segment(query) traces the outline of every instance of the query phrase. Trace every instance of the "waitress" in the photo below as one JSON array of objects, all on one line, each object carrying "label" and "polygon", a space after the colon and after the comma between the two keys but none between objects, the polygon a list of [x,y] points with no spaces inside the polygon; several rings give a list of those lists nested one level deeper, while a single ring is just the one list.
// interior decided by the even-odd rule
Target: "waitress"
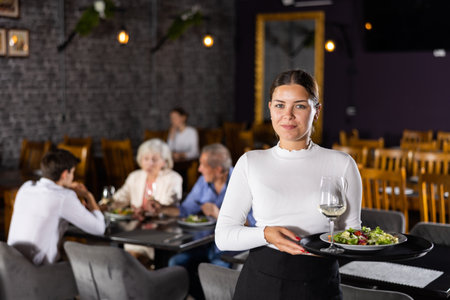
[{"label": "waitress", "polygon": [[[311,140],[314,121],[318,119],[321,106],[319,101],[317,83],[309,74],[301,70],[291,70],[279,74],[271,85],[269,107],[273,127],[279,138],[279,143],[271,149],[250,151],[244,154],[237,163],[231,178],[219,215],[216,228],[216,244],[220,250],[250,250],[249,256],[241,272],[235,291],[234,299],[341,299],[339,268],[335,259],[310,255],[298,243],[302,236],[329,231],[327,218],[318,211],[321,176],[340,176],[346,179],[348,187],[346,192],[347,210],[337,221],[337,226],[341,228],[360,228],[361,195],[362,191],[361,180],[357,166],[353,159],[345,153],[320,147]],[[245,226],[246,216],[252,207],[256,224],[255,228]]]}]

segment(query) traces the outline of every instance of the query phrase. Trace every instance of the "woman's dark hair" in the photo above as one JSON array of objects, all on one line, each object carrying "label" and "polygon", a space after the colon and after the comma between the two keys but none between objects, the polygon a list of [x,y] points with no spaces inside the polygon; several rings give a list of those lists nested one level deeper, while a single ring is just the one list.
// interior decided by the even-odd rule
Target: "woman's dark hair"
[{"label": "woman's dark hair", "polygon": [[175,112],[182,116],[185,116],[187,120],[188,114],[183,108],[179,107],[176,107],[174,108],[169,112],[172,112],[170,113]]},{"label": "woman's dark hair", "polygon": [[56,149],[48,152],[44,156],[41,161],[40,168],[41,166],[42,176],[56,182],[60,179],[62,173],[66,170],[70,171],[74,167],[81,161],[68,151],[61,149]]},{"label": "woman's dark hair", "polygon": [[318,86],[314,78],[308,73],[304,71],[299,69],[290,70],[280,73],[274,80],[271,86],[270,91],[270,97],[269,101],[271,101],[275,89],[280,86],[285,85],[297,84],[304,87],[308,93],[310,98],[315,104],[317,107],[320,103],[319,102]]}]

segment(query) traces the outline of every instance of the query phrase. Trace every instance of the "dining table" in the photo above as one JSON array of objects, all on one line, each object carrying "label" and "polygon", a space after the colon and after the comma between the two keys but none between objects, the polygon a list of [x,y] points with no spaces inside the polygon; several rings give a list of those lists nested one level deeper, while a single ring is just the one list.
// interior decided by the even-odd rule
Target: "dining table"
[{"label": "dining table", "polygon": [[446,245],[434,244],[421,237],[405,234],[406,241],[398,245],[376,248],[371,251],[362,251],[348,248],[341,254],[334,254],[321,251],[322,248],[328,247],[328,243],[320,239],[320,233],[303,238],[300,242],[302,246],[313,254],[337,258],[340,266],[341,283],[365,288],[396,291],[408,294],[416,300],[435,299],[450,299],[450,247]]},{"label": "dining table", "polygon": [[99,236],[93,235],[86,233],[72,225],[67,229],[65,236],[82,238],[87,239],[89,243],[107,243],[113,246],[122,247],[126,244],[130,244],[150,247],[154,248],[155,253],[154,264],[156,269],[168,266],[169,260],[174,254],[209,245],[214,242],[214,238],[215,220],[209,219],[205,222],[194,223],[186,222],[183,218],[164,216],[147,217],[144,221],[139,221],[134,219],[122,220],[116,220],[106,217],[107,227],[104,234]]}]

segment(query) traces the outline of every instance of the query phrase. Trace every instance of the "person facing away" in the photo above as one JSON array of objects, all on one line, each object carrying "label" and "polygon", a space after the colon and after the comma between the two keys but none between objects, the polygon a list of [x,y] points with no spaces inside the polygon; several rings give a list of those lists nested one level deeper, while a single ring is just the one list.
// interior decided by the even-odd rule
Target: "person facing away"
[{"label": "person facing away", "polygon": [[[225,198],[220,211],[215,231],[215,240],[219,250],[251,250],[240,274],[233,299],[341,299],[339,269],[336,259],[312,255],[306,252],[299,243],[300,237],[329,231],[328,220],[318,210],[320,195],[320,182],[322,176],[330,176],[343,177],[347,183],[346,199],[347,211],[337,219],[337,226],[341,228],[359,228],[361,223],[360,217],[362,190],[361,180],[357,166],[353,159],[345,153],[320,147],[310,139],[314,121],[318,118],[321,109],[317,85],[312,76],[301,70],[289,70],[278,75],[273,82],[270,91],[269,107],[272,125],[279,138],[278,144],[271,149],[250,151],[246,153],[238,160],[230,180]],[[256,222],[255,228],[244,226],[246,216],[251,208]]]},{"label": "person facing away", "polygon": [[7,243],[17,249],[35,264],[50,264],[56,262],[59,258],[58,248],[62,237],[70,223],[90,234],[99,235],[103,234],[105,230],[105,223],[104,218],[91,192],[89,192],[83,184],[73,181],[75,168],[80,161],[69,152],[61,149],[57,149],[48,152],[42,159],[41,164],[42,178],[36,182],[28,181],[23,184],[18,191],[15,202]]},{"label": "person facing away", "polygon": [[170,113],[170,118],[171,126],[168,133],[168,138],[167,142],[172,152],[173,158],[176,161],[189,160],[196,159],[199,154],[199,142],[198,133],[196,129],[186,124],[188,116],[187,112],[182,108],[178,107],[172,109]]}]

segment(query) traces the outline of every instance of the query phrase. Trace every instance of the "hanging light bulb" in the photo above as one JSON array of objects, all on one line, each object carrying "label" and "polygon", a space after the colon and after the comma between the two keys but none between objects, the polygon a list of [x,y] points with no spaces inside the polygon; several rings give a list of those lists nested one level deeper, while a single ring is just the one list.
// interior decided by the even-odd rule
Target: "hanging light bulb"
[{"label": "hanging light bulb", "polygon": [[123,27],[118,34],[117,37],[118,42],[123,45],[127,44],[129,40],[129,35],[124,27]]},{"label": "hanging light bulb", "polygon": [[214,43],[214,39],[213,38],[210,34],[206,34],[203,39],[203,42],[204,46],[208,48],[212,47]]},{"label": "hanging light bulb", "polygon": [[325,43],[325,47],[326,51],[331,52],[333,52],[335,49],[335,44],[333,40],[329,40]]}]

